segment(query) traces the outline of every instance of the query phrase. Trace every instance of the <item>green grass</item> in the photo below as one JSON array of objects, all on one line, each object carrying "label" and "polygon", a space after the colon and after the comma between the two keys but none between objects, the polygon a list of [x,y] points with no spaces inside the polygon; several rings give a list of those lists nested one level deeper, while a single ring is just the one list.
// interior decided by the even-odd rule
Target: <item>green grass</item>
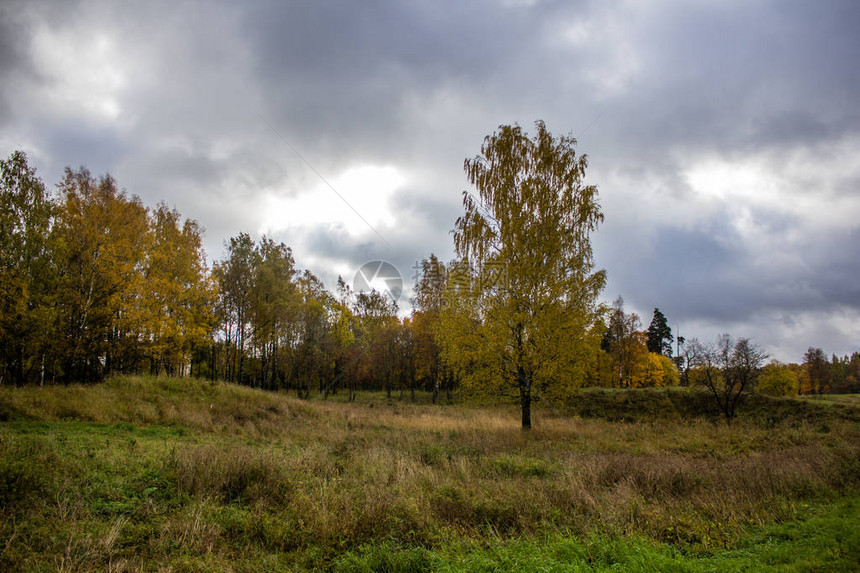
[{"label": "green grass", "polygon": [[433,549],[386,543],[364,546],[337,559],[333,566],[334,571],[446,572],[527,571],[558,572],[581,571],[637,571],[645,573],[655,571],[701,572],[720,571],[852,571],[860,565],[860,501],[857,497],[807,510],[807,516],[791,523],[769,526],[749,533],[732,548],[699,552],[637,536],[595,535],[579,538],[555,533],[542,537],[511,540],[494,540],[483,543],[456,543]]},{"label": "green grass", "polygon": [[[0,571],[252,571],[333,570],[342,571],[667,570],[694,571],[760,569],[760,563],[775,570],[849,570],[858,562],[860,439],[854,417],[832,408],[816,416],[804,405],[779,404],[786,415],[774,421],[752,414],[729,427],[703,416],[645,416],[643,412],[656,411],[666,392],[629,396],[626,422],[537,411],[531,433],[518,429],[518,412],[511,407],[444,406],[387,399],[381,394],[361,395],[357,403],[310,401],[223,384],[189,380],[121,378],[93,387],[0,389]],[[606,397],[589,402],[594,410]]]}]

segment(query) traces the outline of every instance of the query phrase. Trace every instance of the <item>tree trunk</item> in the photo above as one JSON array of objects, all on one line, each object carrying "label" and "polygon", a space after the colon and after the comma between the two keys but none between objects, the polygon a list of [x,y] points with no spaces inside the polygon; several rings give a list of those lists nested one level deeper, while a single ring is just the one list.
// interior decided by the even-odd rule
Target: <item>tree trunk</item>
[{"label": "tree trunk", "polygon": [[522,415],[522,430],[531,430],[531,414],[530,410],[531,402],[531,397],[530,393],[531,387],[531,381],[522,367],[518,367],[518,373]]},{"label": "tree trunk", "polygon": [[449,404],[453,403],[453,394],[452,396],[454,380],[452,372],[447,372],[445,378],[446,399]]},{"label": "tree trunk", "polygon": [[530,409],[531,399],[530,394],[526,392],[521,394],[522,422],[522,430],[531,430],[531,422]]}]

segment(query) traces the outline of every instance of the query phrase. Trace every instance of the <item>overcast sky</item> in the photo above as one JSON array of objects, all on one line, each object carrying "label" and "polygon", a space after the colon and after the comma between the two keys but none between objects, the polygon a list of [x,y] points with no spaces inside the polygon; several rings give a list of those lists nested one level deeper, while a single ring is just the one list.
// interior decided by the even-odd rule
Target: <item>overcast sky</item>
[{"label": "overcast sky", "polygon": [[462,210],[463,160],[478,153],[483,138],[502,124],[518,123],[532,132],[535,119],[543,119],[554,134],[573,134],[590,160],[587,180],[598,185],[606,221],[595,236],[596,264],[608,271],[606,302],[621,294],[647,327],[654,307],[660,307],[676,332],[709,340],[722,332],[751,337],[782,361],[799,361],[809,345],[840,354],[860,350],[860,8],[857,1],[543,2],[315,2],[2,2],[0,14],[0,155],[23,149],[47,185],[54,187],[66,165],[114,175],[121,186],[151,206],[162,200],[203,224],[210,261],[222,258],[224,241],[240,232],[265,233],[292,246],[298,266],[312,270],[331,286],[339,273],[350,281],[363,261],[380,259],[392,262],[411,286],[414,263],[432,252],[447,260],[453,255],[450,230]]}]

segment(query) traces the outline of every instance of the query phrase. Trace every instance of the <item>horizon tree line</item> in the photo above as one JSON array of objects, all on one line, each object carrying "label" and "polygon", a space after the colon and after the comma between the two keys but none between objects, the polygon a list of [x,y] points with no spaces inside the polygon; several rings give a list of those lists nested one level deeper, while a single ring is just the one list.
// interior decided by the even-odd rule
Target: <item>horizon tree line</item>
[{"label": "horizon tree line", "polygon": [[[483,155],[466,163],[471,181],[485,194],[464,196],[466,214],[456,226],[457,258],[445,264],[432,254],[421,262],[410,317],[399,319],[397,303],[376,290],[355,293],[341,278],[332,293],[311,271],[298,268],[289,247],[264,235],[258,242],[245,232],[227,240],[225,259],[207,265],[200,224],[162,203],[151,209],[122,189],[111,176],[94,177],[86,168],[68,169],[52,195],[19,150],[0,162],[0,378],[3,384],[91,383],[113,374],[147,373],[220,379],[271,390],[289,389],[304,397],[373,389],[402,396],[423,390],[450,400],[455,387],[468,391],[493,387],[493,393],[514,395],[523,405],[583,386],[643,387],[701,384],[708,347],[695,340],[678,340],[678,355],[672,356],[673,337],[665,316],[657,308],[646,331],[635,313],[625,313],[621,296],[609,308],[596,303],[604,275],[592,268],[586,234],[575,235],[580,244],[551,243],[551,229],[565,227],[552,192],[541,199],[537,187],[524,196],[493,196],[491,187],[500,177],[487,169],[486,154],[502,157],[514,148],[544,155],[544,168],[552,171],[548,153],[568,153],[574,167],[584,173],[584,160],[572,154],[572,141],[557,140],[542,129],[532,140],[513,129],[486,140]],[[800,365],[758,364],[752,386],[778,394],[860,391],[860,353],[828,359],[821,349],[809,348]],[[504,229],[522,228],[505,240],[493,227],[500,212],[534,212],[534,218],[508,221]],[[569,279],[550,284],[536,280],[555,252]],[[539,340],[567,338],[565,356]],[[586,200],[575,193],[592,192],[571,181],[570,205]],[[514,385],[506,388],[503,369],[516,373]],[[522,240],[536,235],[543,240],[532,245]],[[517,253],[522,259],[499,257],[500,253]],[[496,215],[486,210],[496,201]],[[517,300],[515,292],[531,293]]]}]

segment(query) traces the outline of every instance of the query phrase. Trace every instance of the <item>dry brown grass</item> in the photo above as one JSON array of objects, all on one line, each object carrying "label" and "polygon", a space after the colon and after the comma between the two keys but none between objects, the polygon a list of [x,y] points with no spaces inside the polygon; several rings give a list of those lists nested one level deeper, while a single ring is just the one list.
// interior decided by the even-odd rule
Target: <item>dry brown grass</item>
[{"label": "dry brown grass", "polygon": [[[223,384],[191,381],[124,379],[96,387],[0,390],[0,408],[23,420],[76,420],[68,444],[41,441],[6,430],[0,445],[7,483],[1,491],[17,516],[28,514],[25,504],[40,499],[42,514],[74,524],[95,521],[102,525],[83,536],[81,527],[66,530],[58,568],[125,567],[136,562],[127,538],[150,526],[145,543],[147,554],[223,555],[249,547],[286,552],[317,546],[336,550],[376,539],[395,539],[427,546],[467,538],[503,537],[549,531],[634,533],[665,541],[711,547],[735,540],[745,526],[794,519],[799,503],[855,492],[860,480],[860,435],[852,422],[787,425],[770,429],[741,421],[730,427],[702,420],[622,423],[538,413],[533,431],[520,431],[515,409],[373,403],[350,404],[296,399]],[[100,495],[111,509],[102,520],[81,497]],[[84,423],[115,424],[100,435],[77,431]],[[145,428],[186,427],[189,433],[146,435]],[[39,472],[44,463],[60,469],[56,475]],[[114,476],[102,485],[100,475]]]},{"label": "dry brown grass", "polygon": [[303,403],[278,394],[262,392],[236,385],[188,379],[120,377],[99,385],[85,386],[77,385],[49,387],[0,388],[0,419],[72,420],[108,424],[127,423],[144,425],[181,426],[211,432],[227,430],[234,433],[263,436],[282,432],[286,424],[297,418],[307,419],[315,414]]}]

